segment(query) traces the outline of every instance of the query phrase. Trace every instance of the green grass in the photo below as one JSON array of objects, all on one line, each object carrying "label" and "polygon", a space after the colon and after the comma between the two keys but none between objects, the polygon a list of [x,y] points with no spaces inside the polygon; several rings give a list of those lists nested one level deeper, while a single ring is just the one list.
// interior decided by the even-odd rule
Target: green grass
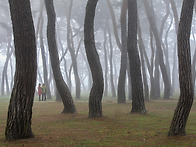
[{"label": "green grass", "polygon": [[5,131],[8,103],[7,101],[0,101],[0,147],[8,146],[11,147],[32,146],[47,147],[59,146],[74,147],[129,147],[157,146],[166,147],[182,147],[196,146],[196,103],[194,103],[189,117],[186,129],[187,135],[179,137],[167,137],[167,133],[169,129],[170,124],[177,102],[175,98],[168,101],[161,100],[146,102],[147,114],[130,114],[131,108],[131,103],[123,104],[118,104],[110,100],[113,98],[104,98],[108,100],[103,101],[103,117],[92,119],[88,118],[88,103],[84,101],[88,98],[75,102],[78,114],[62,114],[63,106],[62,102],[41,102],[35,101],[33,108],[32,129],[36,138],[9,142],[5,141],[4,131]]}]

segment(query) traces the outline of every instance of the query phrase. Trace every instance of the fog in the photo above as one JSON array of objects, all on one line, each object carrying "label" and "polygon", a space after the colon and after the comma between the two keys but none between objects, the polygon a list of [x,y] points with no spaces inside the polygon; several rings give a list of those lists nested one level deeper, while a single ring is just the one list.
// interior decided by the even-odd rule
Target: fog
[{"label": "fog", "polygon": [[[75,77],[76,71],[74,71],[73,58],[71,55],[70,50],[72,50],[77,63],[77,70],[80,81],[81,97],[88,97],[92,83],[92,79],[91,74],[86,56],[84,44],[84,19],[87,0],[74,0],[70,11],[70,0],[54,0],[56,15],[56,37],[62,75],[70,90],[74,98],[76,95],[76,81]],[[105,88],[109,88],[104,90],[105,96],[112,97],[117,97],[118,80],[120,71],[121,53],[118,42],[122,43],[120,21],[122,1],[118,0],[111,0],[112,7],[114,11],[114,18],[109,9],[107,0],[99,0],[97,6],[94,26],[95,36],[95,42],[99,55],[104,75]],[[169,0],[151,0],[151,9],[147,11],[152,12],[156,27],[159,33],[160,40],[163,51],[163,58],[167,68],[167,72],[169,76],[171,87],[170,97],[178,97],[179,93],[177,50],[177,34],[175,18],[171,5]],[[0,81],[0,95],[10,95],[13,85],[15,66],[14,45],[8,1],[4,0],[0,0],[0,14],[1,18],[0,23]],[[47,18],[45,7],[42,0],[38,1],[32,0],[31,5],[37,41],[37,61],[38,65],[37,78],[37,83],[44,83],[43,63],[40,45],[40,18],[43,17],[43,41],[44,45],[48,76],[47,78],[50,90],[52,95],[56,95],[55,90],[55,84],[52,73],[46,34]],[[142,39],[144,43],[147,58],[144,59],[145,73],[147,76],[147,83],[150,91],[152,90],[151,77],[155,77],[155,56],[157,48],[155,36],[151,35],[152,31],[142,0],[138,0],[138,13],[139,23],[138,25],[141,29]],[[195,53],[195,14],[194,12],[191,35],[191,53],[193,65],[195,65],[195,61],[193,57]],[[160,75],[158,79],[160,88],[160,94],[163,98],[164,84],[160,69],[158,67],[158,71]],[[131,99],[130,92],[131,92],[127,74],[125,87],[127,99]],[[179,22],[180,12],[182,5],[182,0],[179,0],[175,2]],[[152,73],[149,72],[147,61],[149,62],[152,69]],[[68,21],[70,12],[71,12],[70,23],[70,27],[68,27]],[[195,78],[195,66],[192,74]],[[113,93],[112,88],[113,84],[116,94]],[[138,44],[138,50],[140,51],[139,42]],[[153,47],[154,53],[152,50]]]}]

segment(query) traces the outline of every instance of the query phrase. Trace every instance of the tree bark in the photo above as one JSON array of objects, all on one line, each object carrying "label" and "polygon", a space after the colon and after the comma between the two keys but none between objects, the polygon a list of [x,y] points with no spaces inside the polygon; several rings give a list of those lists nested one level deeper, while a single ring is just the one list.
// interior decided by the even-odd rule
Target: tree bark
[{"label": "tree bark", "polygon": [[34,137],[31,127],[32,109],[34,97],[36,82],[37,61],[36,50],[35,33],[29,0],[23,1],[25,0],[9,0],[10,10],[12,22],[14,37],[15,50],[16,62],[16,67],[14,83],[14,87],[13,87],[8,110],[7,120],[7,124],[5,132],[5,136],[6,140],[14,140]]},{"label": "tree bark", "polygon": [[184,0],[181,12],[181,16],[179,24],[177,42],[178,40],[178,51],[179,71],[180,91],[180,96],[178,104],[174,113],[173,119],[171,123],[170,129],[167,136],[185,135],[186,133],[185,129],[188,117],[192,106],[194,93],[193,90],[192,80],[191,67],[191,62],[190,41],[190,35],[192,20],[193,12],[193,8],[195,0]]},{"label": "tree bark", "polygon": [[143,88],[143,86],[141,74],[141,67],[138,49],[137,48],[137,1],[135,0],[129,0],[128,3],[128,35],[127,48],[129,57],[130,67],[131,82],[132,90],[132,108],[131,112],[134,113],[146,113],[144,101]]},{"label": "tree bark", "polygon": [[85,20],[84,27],[84,40],[87,58],[89,63],[92,75],[93,81],[93,83],[89,98],[89,116],[90,118],[97,117],[101,117],[102,115],[102,102],[101,104],[102,99],[104,86],[103,75],[102,69],[100,61],[98,54],[96,50],[95,44],[94,33],[94,23],[95,11],[98,0],[88,0],[86,8]]},{"label": "tree bark", "polygon": [[59,59],[58,52],[55,35],[55,26],[56,16],[53,3],[53,0],[45,0],[45,4],[48,18],[47,31],[47,35],[49,51],[52,68],[54,77],[56,84],[56,86],[61,97],[64,105],[64,111],[63,109],[62,113],[75,113],[76,111],[76,109],[70,92],[66,83],[65,82],[61,73]]},{"label": "tree bark", "polygon": [[123,0],[123,2],[121,10],[121,16],[120,20],[121,24],[121,36],[122,44],[121,59],[120,72],[118,82],[118,92],[117,97],[118,103],[126,103],[125,85],[126,77],[127,61],[127,22],[126,18],[127,14],[127,0]]}]

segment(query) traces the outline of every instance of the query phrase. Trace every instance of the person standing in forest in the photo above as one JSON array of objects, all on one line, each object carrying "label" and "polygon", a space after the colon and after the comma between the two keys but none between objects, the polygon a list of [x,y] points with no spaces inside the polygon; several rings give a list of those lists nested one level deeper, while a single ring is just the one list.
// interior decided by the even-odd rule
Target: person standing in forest
[{"label": "person standing in forest", "polygon": [[46,95],[47,89],[44,83],[42,85],[42,101],[46,101]]},{"label": "person standing in forest", "polygon": [[42,89],[41,84],[38,84],[38,91],[39,101],[41,101]]}]

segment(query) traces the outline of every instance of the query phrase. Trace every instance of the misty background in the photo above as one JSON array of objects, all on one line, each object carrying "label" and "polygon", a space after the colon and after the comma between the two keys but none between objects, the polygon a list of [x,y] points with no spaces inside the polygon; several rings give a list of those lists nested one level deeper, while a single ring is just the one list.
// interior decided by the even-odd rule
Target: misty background
[{"label": "misty background", "polygon": [[[75,98],[76,84],[73,60],[71,56],[70,49],[74,52],[74,57],[76,57],[77,65],[77,70],[80,81],[81,97],[87,97],[91,88],[92,79],[85,52],[83,31],[85,10],[87,0],[74,0],[72,5],[70,0],[54,0],[56,15],[56,36],[61,69],[62,74],[72,93]],[[121,59],[121,51],[118,44],[118,38],[121,43],[120,16],[121,14],[122,0],[110,0],[114,14],[111,13],[107,0],[99,0],[96,10],[95,23],[95,35],[96,47],[98,51],[104,75],[105,85],[108,85],[108,92],[104,91],[105,92],[104,96],[109,96],[116,97],[117,95],[118,80],[119,76]],[[150,11],[154,10],[153,17],[155,21],[161,40],[164,56],[164,61],[167,67],[172,90],[170,97],[178,97],[179,93],[177,50],[177,34],[175,23],[175,19],[170,2],[170,0],[151,0],[151,7]],[[6,0],[1,0],[0,3],[0,81],[0,95],[10,95],[13,85],[15,66],[14,45],[12,29],[8,1]],[[44,0],[32,0],[31,5],[37,41],[37,61],[38,65],[37,78],[37,83],[44,83],[43,70],[43,63],[41,51],[40,28],[43,28],[43,36],[44,52],[46,59],[48,76],[47,77],[51,94],[56,96],[55,89],[55,85],[50,64],[46,33],[47,19],[45,7],[43,4]],[[155,72],[155,64],[156,45],[154,36],[151,35],[151,29],[142,0],[138,0],[138,9],[139,25],[141,29],[142,38],[144,43],[147,56],[144,61],[145,71],[149,88],[151,91],[151,85],[150,74],[147,65],[147,57],[150,62],[154,76]],[[191,34],[191,49],[194,83],[195,86],[195,64],[196,60],[195,49],[195,24],[196,20],[193,15],[192,31]],[[179,0],[175,2],[178,18],[179,20],[180,12],[182,5],[182,0]],[[131,99],[129,82],[127,74],[126,79],[126,91],[127,99]],[[160,77],[158,78],[160,85],[160,93],[162,97],[164,85],[161,73],[159,68]],[[43,27],[40,27],[40,21],[43,20]],[[70,27],[68,24],[70,14]],[[115,91],[111,90],[114,86]],[[116,32],[118,36],[115,36],[115,30]]]}]

